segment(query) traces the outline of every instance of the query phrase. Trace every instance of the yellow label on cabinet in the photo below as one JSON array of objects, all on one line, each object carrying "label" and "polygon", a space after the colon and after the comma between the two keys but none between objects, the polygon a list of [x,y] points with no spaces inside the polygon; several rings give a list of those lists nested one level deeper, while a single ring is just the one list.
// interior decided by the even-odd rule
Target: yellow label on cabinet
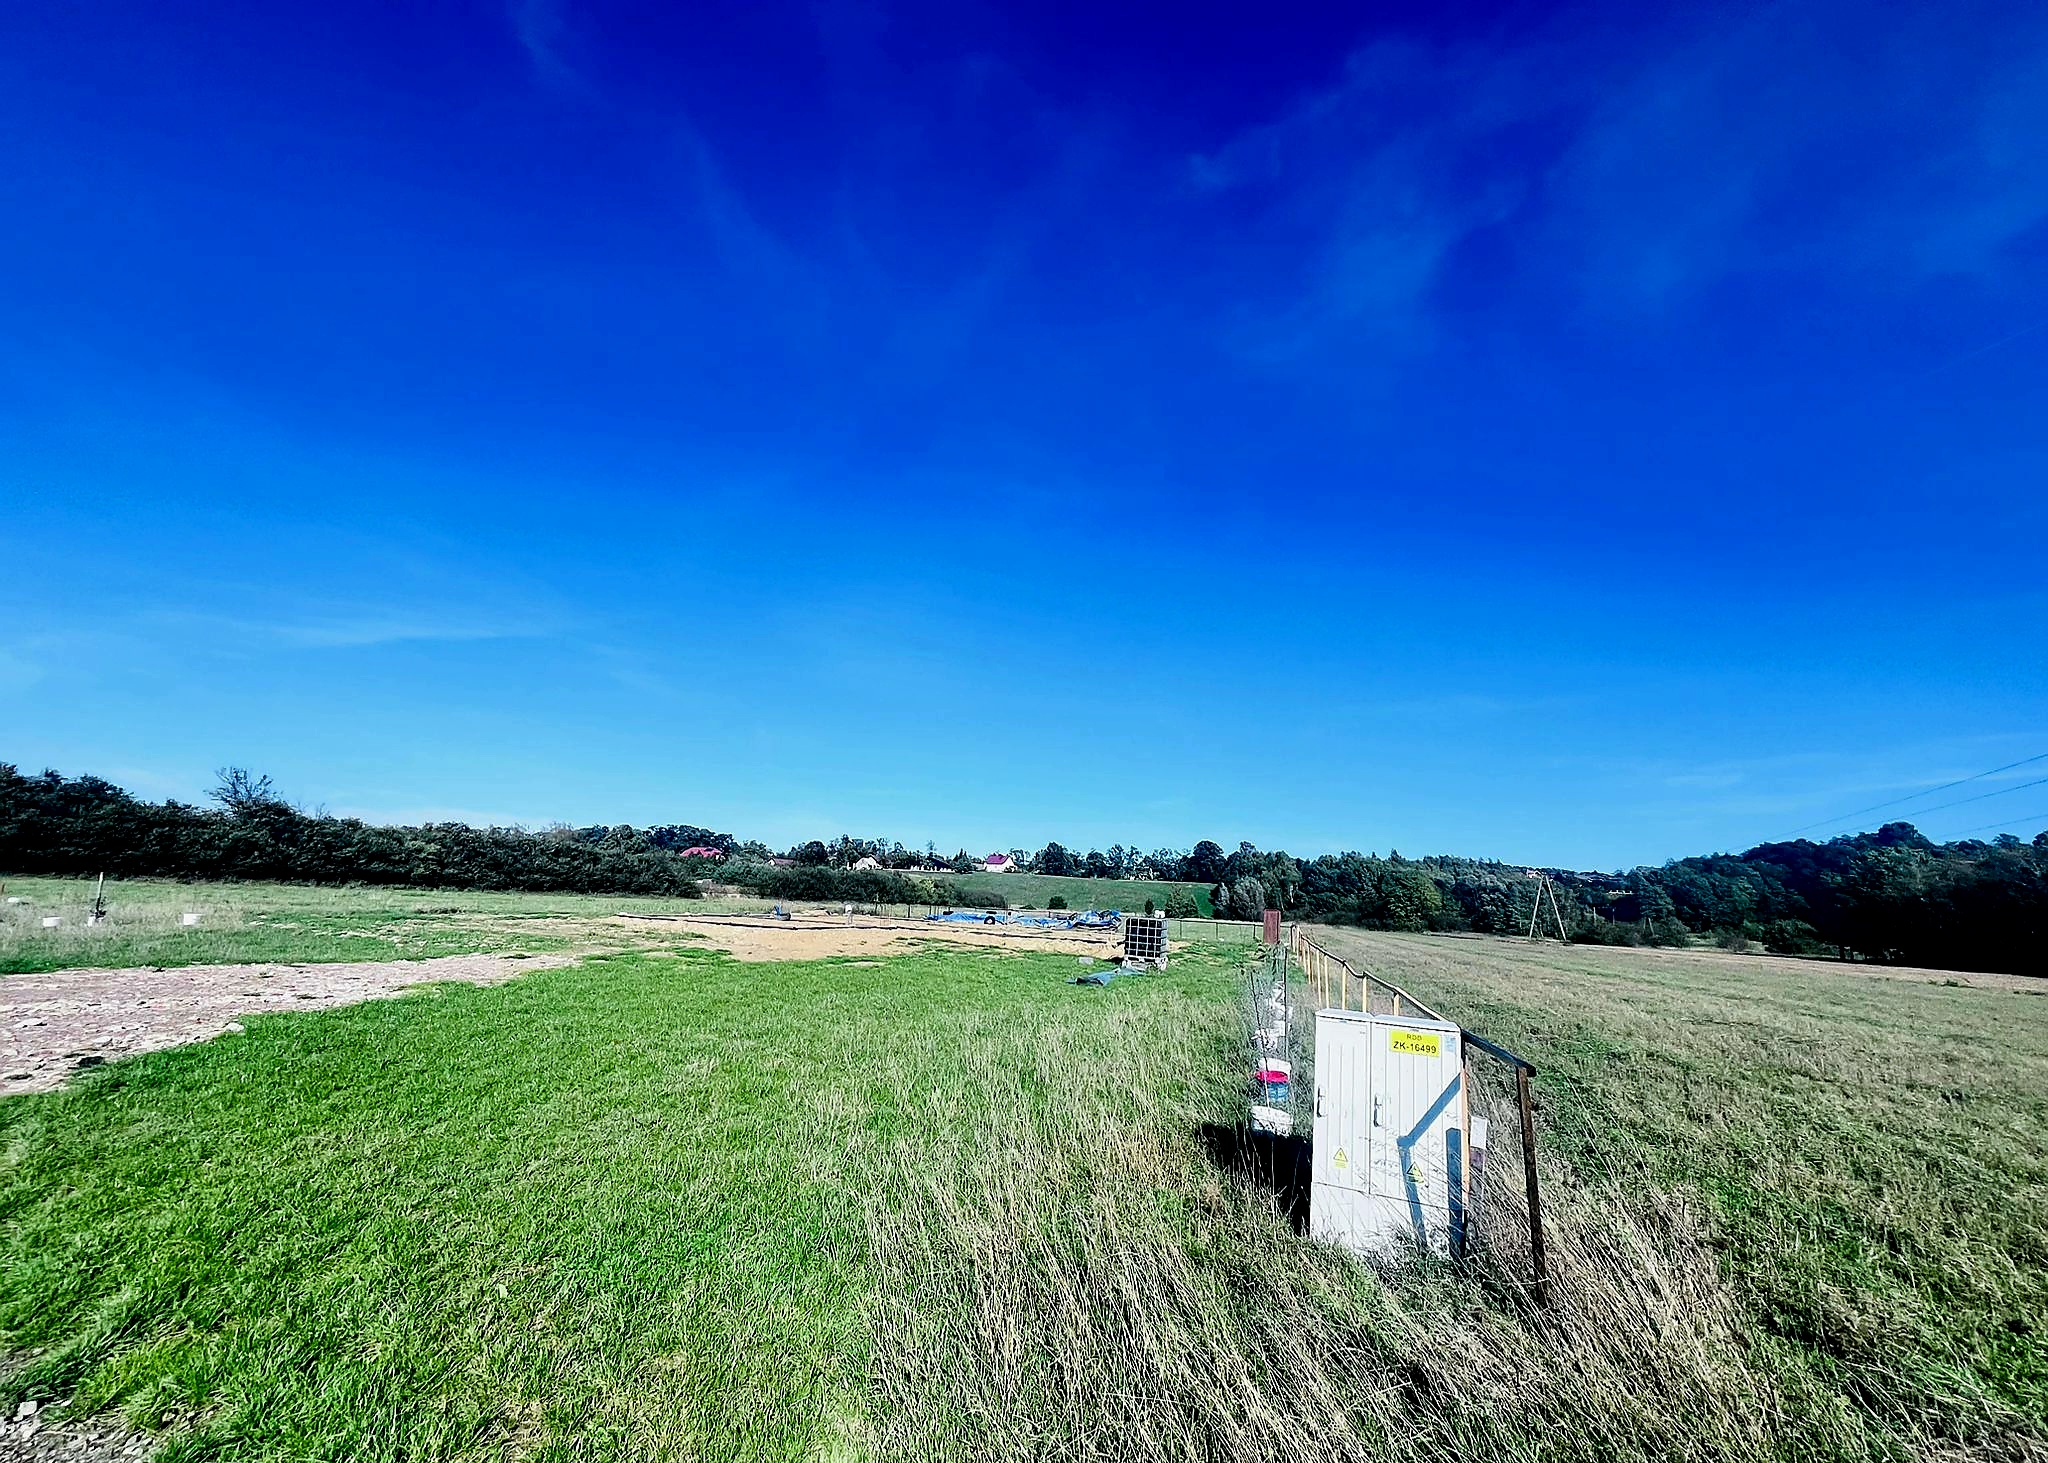
[{"label": "yellow label on cabinet", "polygon": [[1395,1029],[1390,1034],[1390,1047],[1393,1053],[1423,1056],[1434,1058],[1441,1055],[1441,1034]]},{"label": "yellow label on cabinet", "polygon": [[1333,1156],[1333,1166],[1339,1169],[1348,1169],[1348,1155],[1344,1149],[1338,1148]]}]

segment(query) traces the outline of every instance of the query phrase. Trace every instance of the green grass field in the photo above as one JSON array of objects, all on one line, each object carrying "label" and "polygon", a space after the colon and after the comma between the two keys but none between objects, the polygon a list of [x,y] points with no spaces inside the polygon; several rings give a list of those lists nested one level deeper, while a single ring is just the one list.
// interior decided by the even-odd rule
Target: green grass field
[{"label": "green grass field", "polygon": [[1013,908],[1045,908],[1054,895],[1064,897],[1072,909],[1118,909],[1128,912],[1140,911],[1149,897],[1163,913],[1168,895],[1177,888],[1195,895],[1204,917],[1212,915],[1209,886],[1145,880],[1118,880],[1024,874],[989,874],[943,875],[946,880],[970,889],[991,891],[1002,895]]},{"label": "green grass field", "polygon": [[[249,1018],[246,1034],[94,1068],[56,1094],[0,1099],[0,1398],[128,1418],[173,1460],[682,1459],[1839,1459],[2022,1457],[2048,1446],[2042,1339],[2048,1063],[2041,996],[1722,956],[1354,934],[1337,938],[1473,1025],[1519,1044],[1539,1063],[1558,1302],[1540,1313],[1520,1293],[1431,1264],[1380,1274],[1296,1235],[1270,1193],[1214,1162],[1208,1144],[1243,1112],[1244,951],[1214,944],[1178,954],[1168,973],[1077,989],[1073,956],[939,947],[896,958],[747,965],[708,949],[647,950],[354,1007]],[[410,928],[380,891],[333,891],[330,916]],[[245,919],[304,916],[296,892],[249,890]],[[491,913],[574,919],[577,902],[518,895]]]}]

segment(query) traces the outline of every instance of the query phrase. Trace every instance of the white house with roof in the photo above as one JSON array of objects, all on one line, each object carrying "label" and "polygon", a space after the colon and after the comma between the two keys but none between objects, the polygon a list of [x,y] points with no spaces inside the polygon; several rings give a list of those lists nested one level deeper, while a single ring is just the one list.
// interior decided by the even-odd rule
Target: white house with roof
[{"label": "white house with roof", "polygon": [[1008,854],[998,852],[989,854],[984,862],[985,871],[989,873],[1013,873],[1021,871],[1017,861]]}]

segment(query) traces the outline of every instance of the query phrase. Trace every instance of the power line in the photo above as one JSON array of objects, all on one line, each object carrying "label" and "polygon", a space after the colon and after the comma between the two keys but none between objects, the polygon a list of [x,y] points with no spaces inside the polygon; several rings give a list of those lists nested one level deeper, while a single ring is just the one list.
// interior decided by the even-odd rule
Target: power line
[{"label": "power line", "polygon": [[2039,813],[2018,818],[1998,821],[1976,826],[1970,829],[1962,830],[1958,837],[1995,828],[2010,828],[2037,822],[2048,828],[2048,809]]},{"label": "power line", "polygon": [[[1792,830],[1792,836],[1815,828],[1836,824],[1867,813],[1895,806],[2024,766],[2048,760],[2048,751],[2016,762],[1901,797],[1817,821]],[[1933,809],[1919,809],[1915,813],[1925,813]]]},{"label": "power line", "polygon": [[2011,792],[2048,783],[2048,776],[2004,788],[1928,808],[1914,810],[1914,816],[1922,816],[1929,813],[1964,805],[1969,803],[2007,794]]}]

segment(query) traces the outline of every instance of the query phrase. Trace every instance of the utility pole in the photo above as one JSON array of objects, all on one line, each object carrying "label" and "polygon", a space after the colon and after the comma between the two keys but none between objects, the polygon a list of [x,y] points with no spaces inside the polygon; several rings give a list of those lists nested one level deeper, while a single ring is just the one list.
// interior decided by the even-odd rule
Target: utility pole
[{"label": "utility pole", "polygon": [[1527,933],[1527,937],[1533,940],[1538,937],[1537,932],[1544,901],[1547,894],[1561,943],[1569,943],[1553,884],[1546,874],[1536,870],[1527,870],[1527,876],[1538,883]]}]

